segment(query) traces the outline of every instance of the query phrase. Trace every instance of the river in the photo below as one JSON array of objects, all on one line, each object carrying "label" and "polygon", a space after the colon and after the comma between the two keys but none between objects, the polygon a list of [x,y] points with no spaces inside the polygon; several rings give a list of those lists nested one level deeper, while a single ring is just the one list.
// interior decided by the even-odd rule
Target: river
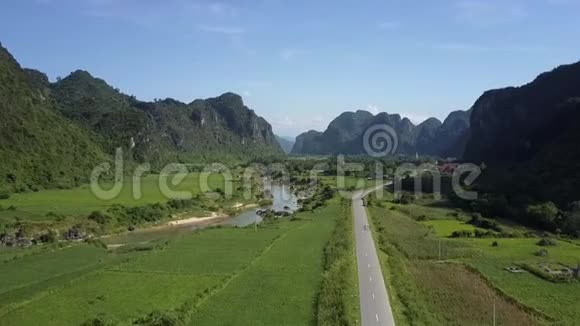
[{"label": "river", "polygon": [[[226,218],[218,222],[194,226],[185,224],[180,226],[154,227],[155,228],[136,230],[137,231],[101,238],[108,245],[115,246],[133,243],[142,243],[160,239],[169,238],[182,234],[210,227],[214,227],[219,225],[241,227],[245,227],[255,223],[260,223],[263,219],[257,214],[258,208],[255,208],[244,211],[233,217]],[[271,193],[273,202],[272,206],[261,208],[262,209],[269,208],[278,211],[287,211],[291,212],[295,211],[299,208],[298,201],[298,197],[294,194],[289,185],[284,184],[275,183],[265,189]]]},{"label": "river", "polygon": [[[293,212],[299,208],[297,195],[294,194],[289,185],[285,184],[272,184],[270,188],[266,191],[270,191],[273,198],[273,205],[268,207],[276,211],[289,211]],[[261,222],[262,218],[257,213],[258,209],[254,209],[243,212],[234,217],[223,222],[222,224],[227,225],[242,227]]]}]

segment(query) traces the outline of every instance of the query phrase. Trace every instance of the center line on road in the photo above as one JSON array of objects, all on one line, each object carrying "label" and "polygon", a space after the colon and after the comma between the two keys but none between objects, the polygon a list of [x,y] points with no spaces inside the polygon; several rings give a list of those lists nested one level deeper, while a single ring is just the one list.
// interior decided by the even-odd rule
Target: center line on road
[{"label": "center line on road", "polygon": [[374,315],[376,316],[376,320],[378,324],[379,323],[379,319],[378,314]]},{"label": "center line on road", "polygon": [[372,282],[372,276],[369,276],[369,282]]},{"label": "center line on road", "polygon": [[375,300],[375,295],[373,291],[372,296],[373,300]]},{"label": "center line on road", "polygon": [[371,266],[369,263],[368,266],[369,270]]}]

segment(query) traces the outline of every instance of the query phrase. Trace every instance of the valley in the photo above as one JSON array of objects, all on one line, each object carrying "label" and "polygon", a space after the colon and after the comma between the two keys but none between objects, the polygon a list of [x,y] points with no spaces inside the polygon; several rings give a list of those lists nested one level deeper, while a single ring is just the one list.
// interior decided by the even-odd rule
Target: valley
[{"label": "valley", "polygon": [[22,0],[0,4],[0,254],[0,326],[447,326],[579,326],[580,322],[580,66],[577,41],[579,1],[543,1],[460,0],[436,2],[369,1],[343,3],[334,1],[130,0]]}]

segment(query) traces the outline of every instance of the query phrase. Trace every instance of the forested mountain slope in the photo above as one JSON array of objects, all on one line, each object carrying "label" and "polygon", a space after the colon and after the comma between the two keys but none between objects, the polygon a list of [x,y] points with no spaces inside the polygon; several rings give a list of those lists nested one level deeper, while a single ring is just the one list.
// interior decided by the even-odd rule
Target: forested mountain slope
[{"label": "forested mountain slope", "polygon": [[112,158],[116,148],[123,148],[126,161],[130,163],[150,163],[155,170],[169,163],[183,163],[238,162],[273,156],[281,156],[283,152],[272,131],[270,124],[247,107],[239,95],[227,93],[215,98],[196,100],[188,105],[172,99],[144,102],[123,93],[85,71],[76,71],[63,79],[51,84],[45,75],[35,70],[21,68],[6,49],[0,47],[0,110],[2,117],[0,128],[0,189],[11,191],[24,191],[41,187],[67,187],[87,181],[91,170],[98,164]]}]

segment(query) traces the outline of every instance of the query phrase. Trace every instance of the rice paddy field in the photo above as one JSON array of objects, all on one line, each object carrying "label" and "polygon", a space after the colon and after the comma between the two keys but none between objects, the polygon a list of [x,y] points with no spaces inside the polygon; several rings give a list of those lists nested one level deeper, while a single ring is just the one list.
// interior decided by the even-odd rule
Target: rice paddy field
[{"label": "rice paddy field", "polygon": [[[521,273],[508,272],[505,267],[520,267],[527,263],[536,266],[575,266],[580,260],[580,247],[573,241],[557,240],[557,246],[543,247],[538,246],[539,238],[449,238],[454,231],[474,231],[475,227],[466,223],[468,214],[432,202],[427,204],[396,205],[386,201],[379,205],[369,207],[376,239],[380,244],[384,273],[390,288],[395,313],[398,324],[403,325],[427,324],[456,325],[492,325],[494,308],[498,325],[576,325],[580,319],[580,281],[565,282],[552,282],[522,269]],[[506,223],[500,225],[507,230],[531,231],[522,226]],[[537,252],[544,248],[549,253],[545,256],[537,256]]]},{"label": "rice paddy field", "polygon": [[164,316],[172,316],[192,325],[272,325],[283,319],[287,325],[309,325],[316,317],[316,303],[322,277],[323,251],[335,227],[337,217],[342,211],[336,198],[328,206],[314,212],[299,213],[294,220],[286,219],[264,225],[259,228],[215,228],[184,234],[138,250],[107,250],[83,244],[62,248],[32,248],[15,253],[9,250],[0,254],[4,261],[0,266],[0,325],[79,325],[87,321],[108,322],[115,325],[129,325],[155,311]]}]

